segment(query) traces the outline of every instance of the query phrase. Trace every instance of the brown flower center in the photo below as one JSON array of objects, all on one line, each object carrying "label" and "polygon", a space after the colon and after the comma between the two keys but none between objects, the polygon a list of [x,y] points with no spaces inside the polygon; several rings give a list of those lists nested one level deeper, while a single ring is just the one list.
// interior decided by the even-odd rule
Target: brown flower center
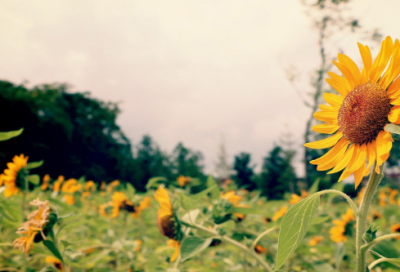
[{"label": "brown flower center", "polygon": [[386,91],[382,89],[378,84],[367,83],[357,87],[346,96],[339,111],[338,119],[339,129],[350,142],[361,145],[373,141],[388,122],[388,115],[391,109],[391,106]]}]

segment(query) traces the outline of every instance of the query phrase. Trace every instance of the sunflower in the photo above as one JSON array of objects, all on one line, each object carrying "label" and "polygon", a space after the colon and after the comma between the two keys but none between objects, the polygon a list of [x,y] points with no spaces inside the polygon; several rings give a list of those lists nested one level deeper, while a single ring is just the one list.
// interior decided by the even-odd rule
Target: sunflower
[{"label": "sunflower", "polygon": [[28,215],[26,222],[22,223],[22,226],[18,229],[17,234],[24,234],[25,236],[19,238],[14,241],[14,248],[18,248],[27,254],[28,254],[29,250],[33,248],[33,242],[39,242],[46,239],[46,234],[50,231],[57,220],[57,215],[53,213],[51,209],[48,204],[48,201],[41,201],[37,199],[29,203],[29,204],[38,208]]},{"label": "sunflower", "polygon": [[396,197],[399,191],[396,189],[389,189],[389,203],[392,204],[396,204]]},{"label": "sunflower", "polygon": [[107,187],[107,192],[112,192],[116,187],[120,185],[120,181],[119,180],[115,180],[111,182]]},{"label": "sunflower", "polygon": [[291,199],[290,198],[289,202],[291,205],[298,203],[301,200],[305,198],[309,195],[307,191],[303,190],[301,190],[301,196],[300,196],[296,194],[292,194]]},{"label": "sunflower", "polygon": [[56,269],[61,271],[64,272],[63,265],[62,267],[62,263],[59,259],[52,256],[48,256],[45,258],[45,262],[53,265]]},{"label": "sunflower", "polygon": [[27,165],[28,157],[24,157],[23,153],[19,156],[15,156],[14,155],[13,162],[6,163],[8,168],[4,170],[4,175],[3,173],[2,179],[6,188],[3,193],[7,197],[9,197],[18,193],[19,189],[25,186],[24,177],[25,172],[21,170]]},{"label": "sunflower", "polygon": [[64,198],[67,204],[72,205],[75,203],[75,199],[73,195],[76,192],[80,191],[82,187],[82,185],[78,183],[79,182],[75,179],[68,179],[62,186],[61,191],[68,194],[64,195]]},{"label": "sunflower", "polygon": [[64,176],[60,175],[57,180],[53,185],[53,191],[55,192],[59,192],[61,187],[61,185],[64,181]]},{"label": "sunflower", "polygon": [[157,223],[159,230],[162,235],[172,239],[167,242],[169,246],[175,247],[175,252],[171,258],[170,257],[170,262],[172,262],[178,257],[180,250],[180,242],[182,235],[180,228],[179,222],[178,222],[173,210],[167,190],[160,186],[157,190],[155,196],[156,199],[160,205],[157,214]]},{"label": "sunflower", "polygon": [[387,196],[385,190],[381,190],[378,195],[379,203],[380,206],[382,207],[386,207],[387,205],[386,200]]},{"label": "sunflower", "polygon": [[315,246],[324,239],[323,236],[315,236],[314,238],[310,239],[309,244],[309,245],[313,247],[314,246]]},{"label": "sunflower", "polygon": [[[393,233],[400,233],[400,223],[398,223],[393,225],[392,224],[391,229]],[[399,239],[400,239],[399,237],[394,238],[398,240]]]},{"label": "sunflower", "polygon": [[43,178],[43,182],[41,186],[42,191],[46,191],[48,189],[49,185],[50,178],[49,174],[46,174]]},{"label": "sunflower", "polygon": [[343,214],[341,220],[334,220],[333,223],[335,226],[331,228],[329,232],[331,236],[330,235],[331,240],[337,243],[341,242],[345,242],[347,241],[347,237],[351,231],[351,226],[353,225],[349,223],[354,220],[355,220],[355,218],[352,210],[350,208],[345,212],[347,213]]},{"label": "sunflower", "polygon": [[177,180],[178,183],[180,187],[183,187],[191,181],[191,178],[190,177],[186,177],[182,175],[178,177]]},{"label": "sunflower", "polygon": [[258,244],[257,244],[254,249],[256,253],[262,254],[266,254],[267,256],[268,252],[267,248],[264,247]]},{"label": "sunflower", "polygon": [[[225,194],[224,195],[221,191],[221,198],[226,200],[233,204],[234,207],[238,207],[249,208],[249,206],[247,205],[239,204],[239,203],[243,198],[243,196],[236,195],[234,191],[230,191]],[[235,213],[233,214],[236,216],[236,220],[240,222],[241,221],[245,218],[245,214]]]},{"label": "sunflower", "polygon": [[340,181],[354,174],[356,189],[361,182],[363,177],[368,175],[370,169],[375,164],[375,172],[379,174],[381,165],[388,159],[393,141],[391,134],[384,129],[387,123],[400,124],[400,77],[400,44],[398,40],[393,43],[392,38],[388,37],[383,41],[379,54],[373,62],[369,47],[359,43],[358,45],[364,66],[361,71],[349,57],[343,54],[338,54],[338,62],[332,61],[344,76],[343,77],[331,72],[327,72],[331,78],[325,79],[339,94],[324,93],[324,99],[330,105],[319,105],[320,111],[313,114],[315,118],[326,123],[313,126],[314,131],[326,134],[335,134],[331,137],[321,140],[305,144],[306,147],[317,149],[333,148],[323,156],[310,162],[317,166],[317,170],[321,171],[332,169],[328,174],[336,173],[343,170],[339,180]]},{"label": "sunflower", "polygon": [[362,199],[365,192],[365,187],[363,187],[359,192],[357,196],[357,200],[358,204],[361,204]]},{"label": "sunflower", "polygon": [[274,222],[278,220],[280,218],[284,216],[288,210],[288,207],[287,206],[283,206],[280,210],[278,210],[272,218],[271,220]]}]

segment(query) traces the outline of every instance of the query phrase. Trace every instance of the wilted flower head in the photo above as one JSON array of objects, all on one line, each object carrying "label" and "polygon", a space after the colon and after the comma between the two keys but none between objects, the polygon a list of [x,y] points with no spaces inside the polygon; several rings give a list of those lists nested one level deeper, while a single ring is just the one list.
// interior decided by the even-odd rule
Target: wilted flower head
[{"label": "wilted flower head", "polygon": [[46,240],[46,234],[50,231],[57,220],[57,215],[53,213],[51,209],[48,204],[48,201],[41,201],[37,199],[29,203],[29,204],[38,208],[29,214],[26,222],[22,223],[22,225],[16,233],[26,235],[19,238],[14,241],[14,247],[21,250],[27,254],[33,247],[33,242],[39,242],[42,240]]}]

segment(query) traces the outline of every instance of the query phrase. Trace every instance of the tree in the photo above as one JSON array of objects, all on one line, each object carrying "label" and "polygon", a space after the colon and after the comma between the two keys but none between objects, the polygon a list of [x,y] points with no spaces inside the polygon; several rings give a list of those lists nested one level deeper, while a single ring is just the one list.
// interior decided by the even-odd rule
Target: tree
[{"label": "tree", "polygon": [[225,146],[224,142],[222,141],[219,148],[218,159],[215,170],[216,174],[216,178],[217,176],[220,180],[224,180],[229,178],[231,174],[232,170],[231,167],[228,162],[228,157]]},{"label": "tree", "polygon": [[41,175],[48,174],[53,177],[60,175],[77,178],[82,176],[99,182],[103,180],[109,181],[113,179],[129,179],[129,165],[132,161],[131,145],[129,141],[116,123],[116,118],[120,111],[117,104],[109,102],[108,103],[92,98],[89,93],[68,93],[69,86],[65,84],[54,84],[40,85],[29,89],[22,85],[15,85],[6,81],[0,81],[0,117],[0,127],[2,131],[14,130],[23,127],[25,132],[19,137],[5,143],[0,143],[0,149],[2,153],[0,159],[0,164],[4,165],[16,154],[24,153],[29,156],[30,161],[45,160],[44,165],[36,171]]},{"label": "tree", "polygon": [[296,175],[291,163],[294,154],[285,151],[279,146],[275,146],[269,154],[268,156],[263,159],[262,169],[258,183],[258,188],[262,190],[262,195],[266,195],[271,199],[281,199],[286,191],[291,187],[296,180]]},{"label": "tree", "polygon": [[253,180],[255,164],[254,166],[249,166],[251,159],[251,154],[243,152],[239,153],[241,154],[235,156],[234,166],[233,168],[236,172],[236,173],[233,177],[233,178],[238,186],[246,188],[248,190],[252,190],[256,188],[256,185]]},{"label": "tree", "polygon": [[145,187],[149,179],[153,177],[161,177],[172,178],[172,174],[170,168],[170,163],[167,155],[160,151],[159,147],[149,135],[144,135],[141,141],[137,147],[137,154],[134,165],[136,171],[134,172],[135,177],[133,183],[136,189],[140,191],[145,191]]},{"label": "tree", "polygon": [[181,175],[196,178],[204,178],[205,176],[203,172],[203,156],[200,152],[191,150],[183,145],[183,143],[178,143],[174,149],[171,158],[172,165],[173,169],[173,173],[176,178]]}]

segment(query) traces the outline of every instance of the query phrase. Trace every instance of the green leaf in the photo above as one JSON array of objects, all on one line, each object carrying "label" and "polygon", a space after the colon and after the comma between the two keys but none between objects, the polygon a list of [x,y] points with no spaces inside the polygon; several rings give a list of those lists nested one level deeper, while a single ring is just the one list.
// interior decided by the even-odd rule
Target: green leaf
[{"label": "green leaf", "polygon": [[309,194],[312,194],[317,192],[319,187],[320,178],[317,178],[313,184],[310,188],[309,190]]},{"label": "green leaf", "polygon": [[334,253],[335,259],[335,266],[339,272],[340,265],[344,257],[346,252],[346,248],[344,244],[345,243],[337,243],[335,247]]},{"label": "green leaf", "polygon": [[190,198],[183,193],[180,193],[180,203],[183,209],[186,209],[184,210],[189,211],[195,208],[196,204],[196,202],[195,202]]},{"label": "green leaf", "polygon": [[39,167],[43,165],[44,161],[42,159],[41,161],[35,162],[31,162],[27,164],[24,168],[27,169],[34,169]]},{"label": "green leaf", "polygon": [[213,188],[210,192],[212,201],[213,200],[219,200],[220,198],[220,190],[217,183],[216,182],[210,174],[207,179],[207,180],[206,184],[208,188]]},{"label": "green leaf", "polygon": [[133,198],[135,194],[135,192],[136,192],[134,187],[129,183],[126,183],[126,187],[128,196],[129,198]]},{"label": "green leaf", "polygon": [[187,237],[182,241],[181,248],[180,246],[181,261],[187,260],[188,259],[196,255],[208,247],[212,241],[212,238],[204,239],[206,238],[196,237]]},{"label": "green leaf", "polygon": [[[164,177],[156,177],[149,179],[149,180],[146,186],[146,189],[157,188],[160,183],[167,181],[168,180]],[[161,181],[163,182],[160,182]]]},{"label": "green leaf", "polygon": [[64,248],[67,248],[69,246],[74,244],[70,242],[65,240],[60,240],[61,242],[64,246]]},{"label": "green leaf", "polygon": [[217,185],[210,187],[196,194],[192,195],[191,196],[192,199],[200,200],[209,193],[216,188],[217,188]]},{"label": "green leaf", "polygon": [[400,127],[399,125],[391,124],[387,124],[384,129],[389,132],[395,134],[399,134],[400,136]]},{"label": "green leaf", "polygon": [[312,218],[317,208],[320,203],[320,196],[317,194],[313,194],[294,205],[290,208],[282,219],[280,231],[278,241],[278,250],[275,271],[279,269],[289,257],[293,253],[304,237],[312,221]]},{"label": "green leaf", "polygon": [[29,182],[33,183],[31,184],[39,185],[40,181],[40,179],[39,175],[35,175],[37,174],[33,175],[30,175],[27,177]]},{"label": "green leaf", "polygon": [[328,220],[329,220],[330,217],[328,216],[324,216],[322,217],[316,217],[312,219],[312,221],[311,225],[316,225],[326,222]]},{"label": "green leaf", "polygon": [[16,131],[2,132],[0,132],[0,141],[5,141],[18,136],[22,133],[24,129],[22,128]]},{"label": "green leaf", "polygon": [[43,240],[43,244],[50,250],[53,255],[64,263],[62,256],[57,248],[53,242],[49,240]]}]

